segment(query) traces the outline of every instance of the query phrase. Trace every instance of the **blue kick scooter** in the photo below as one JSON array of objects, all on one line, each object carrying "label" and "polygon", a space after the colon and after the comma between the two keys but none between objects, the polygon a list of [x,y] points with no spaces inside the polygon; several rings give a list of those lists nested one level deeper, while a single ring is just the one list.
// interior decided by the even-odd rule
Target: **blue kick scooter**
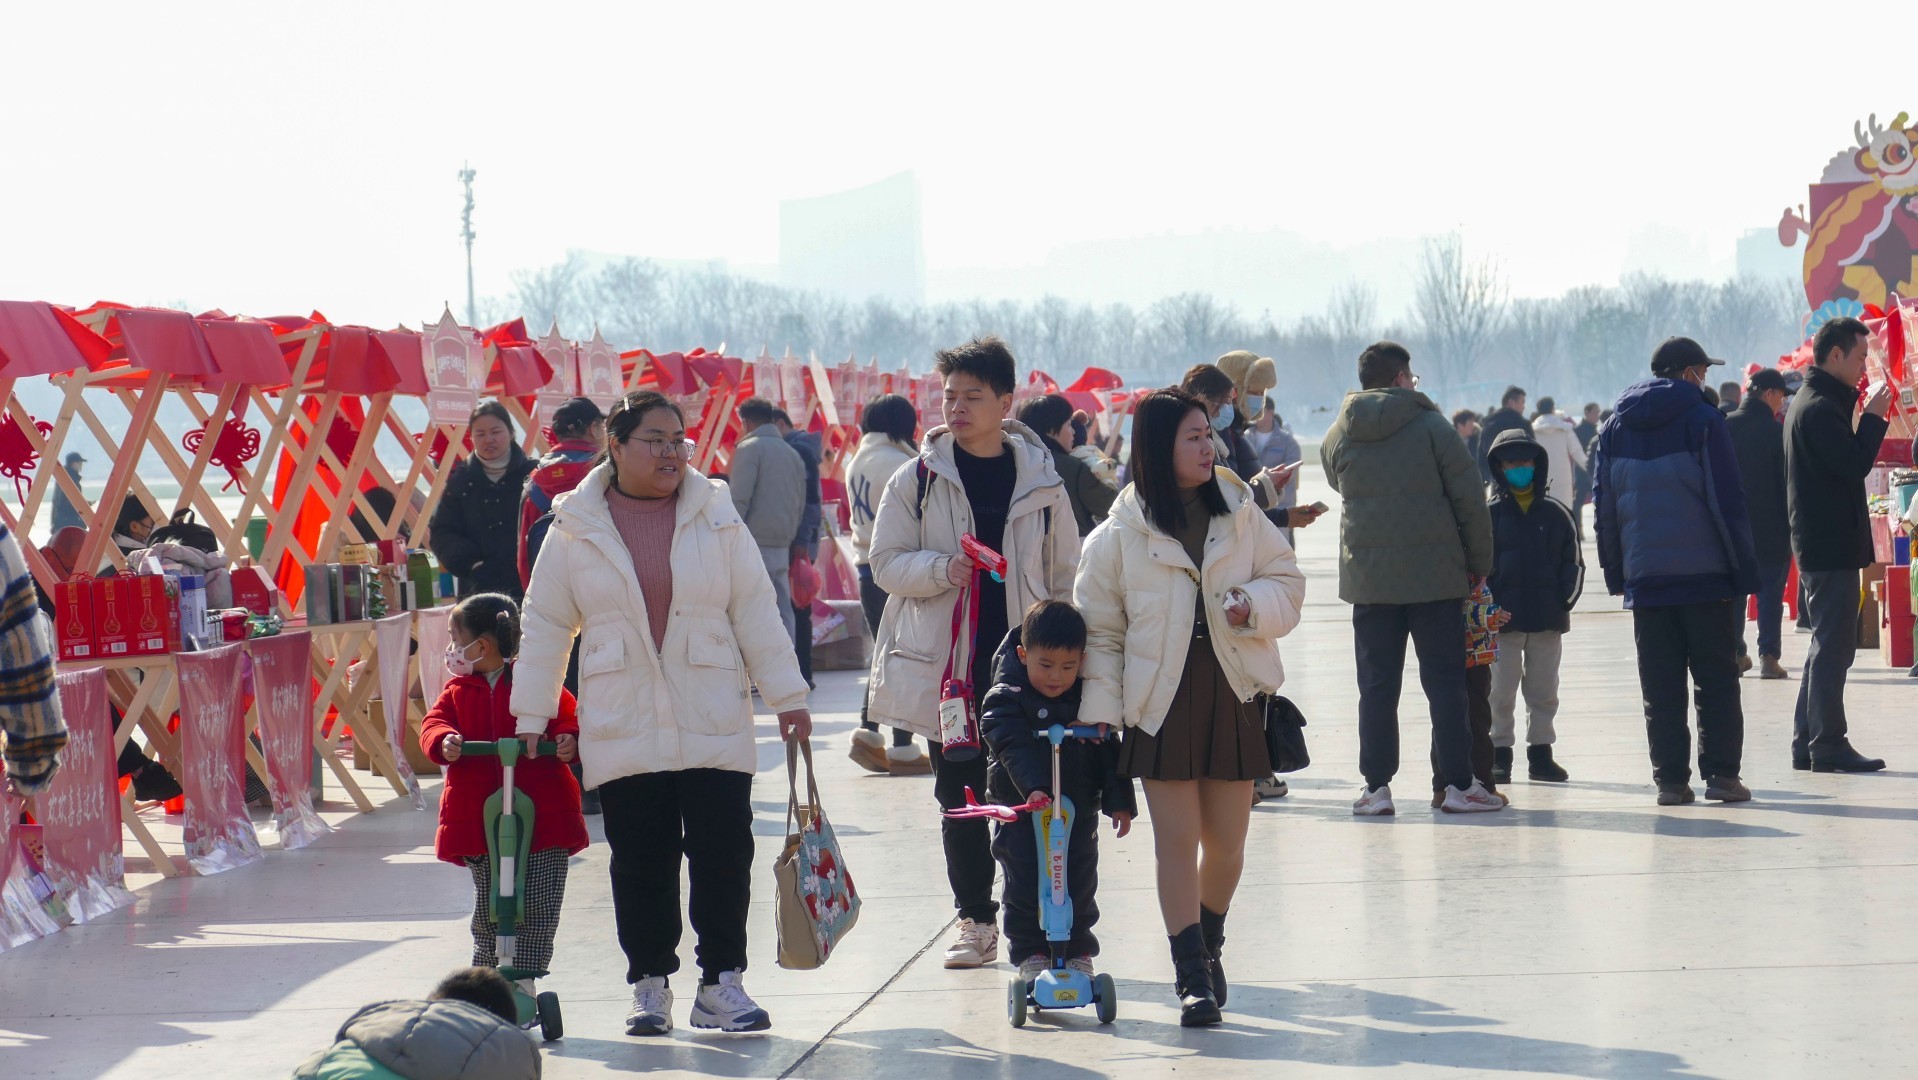
[{"label": "blue kick scooter", "polygon": [[[517,739],[494,741],[470,741],[462,743],[462,755],[496,756],[502,765],[503,779],[501,789],[489,797],[484,806],[484,826],[493,885],[492,912],[498,928],[497,948],[498,972],[513,983],[520,1027],[529,1029],[537,1024],[545,1041],[562,1039],[563,1025],[559,1001],[555,992],[545,991],[533,997],[520,988],[519,980],[545,977],[549,972],[515,967],[516,936],[525,884],[525,864],[530,851],[535,813],[531,798],[515,788],[515,762],[524,752],[524,744]],[[557,744],[541,740],[537,745],[539,755],[557,753]]]},{"label": "blue kick scooter", "polygon": [[1007,1000],[1009,1021],[1014,1028],[1024,1027],[1029,1007],[1033,1012],[1094,1006],[1099,1023],[1111,1023],[1117,1016],[1118,1003],[1114,979],[1104,972],[1091,977],[1066,966],[1065,948],[1072,935],[1073,909],[1067,881],[1068,840],[1077,813],[1070,799],[1063,794],[1061,779],[1062,746],[1065,739],[1074,737],[1097,742],[1104,737],[1099,727],[1067,727],[1056,724],[1033,733],[1051,742],[1054,799],[1049,805],[1032,811],[1040,858],[1039,915],[1048,942],[1049,968],[1029,982],[1016,973],[1011,977]]}]

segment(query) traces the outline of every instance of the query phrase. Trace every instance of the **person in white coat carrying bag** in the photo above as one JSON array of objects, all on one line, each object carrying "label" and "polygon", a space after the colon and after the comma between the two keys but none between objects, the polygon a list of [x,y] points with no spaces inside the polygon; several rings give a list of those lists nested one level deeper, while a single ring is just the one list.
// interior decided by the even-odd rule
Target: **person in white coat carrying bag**
[{"label": "person in white coat carrying bag", "polygon": [[[960,712],[960,700],[943,695],[944,684],[971,682],[970,715],[993,682],[993,659],[1014,618],[1040,599],[1069,599],[1080,542],[1068,495],[1040,436],[1008,418],[1016,376],[1016,363],[1004,342],[990,336],[939,352],[935,368],[944,380],[943,425],[927,432],[919,455],[899,468],[881,496],[868,559],[875,583],[889,595],[877,636],[869,685],[868,716],[873,721],[927,737],[937,800],[942,810],[963,806],[966,787],[984,797],[988,764],[981,745],[944,744],[940,734],[943,697],[951,714]],[[998,905],[991,891],[996,868],[986,821],[944,819],[941,830],[948,876],[959,918],[957,935],[943,957],[947,968],[975,968],[996,961]],[[1003,583],[960,552],[963,535],[972,535],[1007,561]]]},{"label": "person in white coat carrying bag", "polygon": [[671,1031],[673,996],[667,978],[677,970],[681,920],[678,885],[684,853],[701,977],[691,1014],[692,1027],[734,1031],[765,1030],[771,1020],[742,987],[753,854],[751,787],[758,761],[752,699],[753,685],[777,716],[782,739],[803,742],[812,732],[804,682],[757,545],[723,484],[695,471],[680,409],[656,391],[636,391],[619,400],[608,415],[605,459],[554,505],[555,517],[528,587],[511,706],[529,750],[555,714],[573,640],[580,638],[578,751],[587,784],[601,791],[617,932],[633,994],[626,1033],[657,1036]]},{"label": "person in white coat carrying bag", "polygon": [[1183,1026],[1218,1025],[1227,990],[1221,958],[1225,918],[1242,869],[1255,781],[1273,774],[1264,732],[1265,702],[1284,682],[1277,640],[1299,624],[1305,584],[1289,542],[1256,504],[1251,489],[1229,468],[1216,464],[1205,401],[1178,389],[1147,393],[1135,410],[1128,485],[1106,521],[1088,537],[1074,593],[1089,631],[1080,721],[1122,727],[1119,772],[1142,780],[1153,826],[1159,902],[1170,945]]}]

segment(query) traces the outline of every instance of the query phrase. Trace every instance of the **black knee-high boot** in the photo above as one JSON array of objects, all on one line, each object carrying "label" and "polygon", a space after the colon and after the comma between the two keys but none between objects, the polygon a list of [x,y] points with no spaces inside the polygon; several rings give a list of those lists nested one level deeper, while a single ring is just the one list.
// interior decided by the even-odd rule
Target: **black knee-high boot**
[{"label": "black knee-high boot", "polygon": [[1210,965],[1200,924],[1195,923],[1168,937],[1175,971],[1175,993],[1179,998],[1181,1010],[1180,1024],[1184,1027],[1209,1026],[1219,1024],[1222,1019],[1211,983]]},{"label": "black knee-high boot", "polygon": [[1202,906],[1200,923],[1205,948],[1209,961],[1210,980],[1218,1005],[1222,1007],[1226,1005],[1228,997],[1228,987],[1221,959],[1224,936],[1225,913],[1212,911]]}]

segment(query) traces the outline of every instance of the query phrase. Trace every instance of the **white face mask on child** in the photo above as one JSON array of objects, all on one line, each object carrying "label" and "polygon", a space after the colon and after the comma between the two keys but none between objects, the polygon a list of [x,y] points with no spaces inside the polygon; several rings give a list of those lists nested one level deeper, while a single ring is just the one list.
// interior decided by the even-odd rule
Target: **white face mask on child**
[{"label": "white face mask on child", "polygon": [[444,655],[445,664],[449,672],[456,677],[473,674],[477,658],[466,657],[466,652],[479,642],[474,642],[464,647],[451,643],[447,645]]}]

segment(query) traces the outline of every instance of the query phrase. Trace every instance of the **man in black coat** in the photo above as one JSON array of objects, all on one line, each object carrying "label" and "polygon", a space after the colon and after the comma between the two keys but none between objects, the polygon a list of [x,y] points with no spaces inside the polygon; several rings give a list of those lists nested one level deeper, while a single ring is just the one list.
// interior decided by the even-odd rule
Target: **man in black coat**
[{"label": "man in black coat", "polygon": [[1790,530],[1813,630],[1797,704],[1792,767],[1822,772],[1870,772],[1884,769],[1885,761],[1864,756],[1850,745],[1843,698],[1847,673],[1856,655],[1860,570],[1875,561],[1864,488],[1886,430],[1891,388],[1882,382],[1872,387],[1854,431],[1858,387],[1865,377],[1868,329],[1857,319],[1841,318],[1826,323],[1814,338],[1814,364],[1784,420]]},{"label": "man in black coat", "polygon": [[[1728,421],[1742,483],[1759,567],[1760,591],[1757,595],[1758,648],[1762,679],[1775,680],[1790,677],[1781,664],[1781,607],[1792,556],[1791,527],[1789,518],[1783,428],[1778,419],[1790,395],[1786,381],[1778,370],[1764,369],[1753,375],[1738,407],[1730,415]],[[1741,627],[1739,656],[1741,672],[1752,666],[1742,629],[1743,608],[1737,614]]]},{"label": "man in black coat", "polygon": [[[1501,407],[1488,415],[1482,422],[1478,446],[1487,450],[1496,443],[1498,436],[1509,430],[1522,430],[1528,439],[1534,435],[1533,427],[1524,414],[1527,397],[1526,390],[1516,386],[1507,386],[1501,401]],[[1489,484],[1492,479],[1492,472],[1486,456],[1480,454],[1477,458],[1483,479]]]},{"label": "man in black coat", "polygon": [[1549,457],[1537,442],[1520,430],[1509,430],[1499,436],[1486,455],[1493,476],[1489,508],[1493,532],[1494,568],[1487,580],[1493,598],[1511,617],[1499,634],[1497,658],[1491,672],[1492,741],[1494,748],[1494,778],[1509,782],[1513,765],[1517,699],[1522,687],[1527,709],[1528,777],[1534,781],[1563,782],[1570,778],[1553,756],[1563,634],[1570,630],[1570,612],[1582,590],[1584,572],[1577,525],[1570,511],[1547,495]]}]

